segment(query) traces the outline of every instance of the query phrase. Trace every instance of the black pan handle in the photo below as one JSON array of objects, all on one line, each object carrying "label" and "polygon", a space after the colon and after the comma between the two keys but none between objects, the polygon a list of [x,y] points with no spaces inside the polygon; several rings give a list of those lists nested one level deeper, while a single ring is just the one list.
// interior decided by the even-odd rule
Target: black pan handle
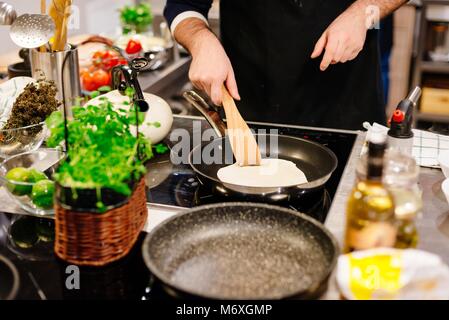
[{"label": "black pan handle", "polygon": [[227,127],[221,118],[220,114],[213,108],[209,106],[203,98],[194,91],[188,91],[183,93],[183,97],[199,111],[205,118],[214,130],[218,137],[222,138],[226,135],[226,131]]}]

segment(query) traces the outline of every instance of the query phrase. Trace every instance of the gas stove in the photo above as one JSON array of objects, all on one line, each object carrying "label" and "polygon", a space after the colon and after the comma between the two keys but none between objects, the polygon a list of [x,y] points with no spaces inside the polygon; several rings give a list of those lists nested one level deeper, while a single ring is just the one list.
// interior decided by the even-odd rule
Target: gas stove
[{"label": "gas stove", "polygon": [[[150,181],[147,195],[149,202],[159,204],[187,208],[191,208],[196,206],[236,200],[218,196],[210,191],[203,185],[189,165],[172,165],[170,161],[170,154],[167,153],[153,160],[149,165],[149,171],[154,183]],[[284,203],[280,205],[308,214],[320,221],[324,222],[350,154],[356,138],[356,134],[349,131],[331,131],[298,127],[273,125],[269,124],[250,124],[251,128],[258,130],[262,129],[268,132],[273,129],[277,130],[279,134],[292,136],[306,139],[320,143],[326,146],[334,152],[338,159],[338,166],[322,192],[315,195],[308,204],[300,203]],[[184,118],[177,118],[175,126],[186,130],[191,134],[193,130],[192,121],[186,122]],[[203,119],[201,128],[207,128],[208,124]],[[164,179],[159,178],[164,175]]]},{"label": "gas stove", "polygon": [[[20,278],[20,284],[16,299],[129,299],[136,300],[165,298],[167,296],[145,267],[141,253],[141,245],[146,233],[141,234],[134,248],[127,257],[106,267],[98,268],[80,267],[80,289],[67,289],[66,284],[68,265],[54,256],[53,249],[54,225],[51,219],[33,217],[4,213],[0,213],[0,254],[12,262],[17,268]],[[146,178],[148,189],[147,194],[149,203],[181,208],[191,208],[199,205],[227,201],[214,195],[202,185],[188,165],[175,165],[170,162],[170,153],[155,156],[149,165],[149,173]],[[326,185],[325,190],[319,194],[311,207],[306,208],[293,204],[286,204],[286,206],[310,215],[320,221],[324,221],[333,199],[356,138],[356,134],[349,131],[330,131],[318,129],[262,124],[252,124],[251,127],[258,129],[278,129],[280,134],[288,135],[316,141],[330,148],[338,157],[338,167]],[[191,133],[194,129],[192,125],[192,118],[182,117],[175,117],[173,128],[183,128]],[[202,128],[209,128],[208,123],[201,121]]]}]

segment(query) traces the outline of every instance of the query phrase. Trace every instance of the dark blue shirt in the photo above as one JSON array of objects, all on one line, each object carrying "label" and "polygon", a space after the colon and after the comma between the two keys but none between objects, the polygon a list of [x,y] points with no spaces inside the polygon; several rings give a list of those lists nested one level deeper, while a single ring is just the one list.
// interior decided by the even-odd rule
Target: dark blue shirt
[{"label": "dark blue shirt", "polygon": [[207,19],[209,11],[211,7],[213,0],[167,0],[166,5],[164,11],[164,15],[169,25],[170,26],[175,18],[180,14],[187,11],[194,11],[199,13]]}]

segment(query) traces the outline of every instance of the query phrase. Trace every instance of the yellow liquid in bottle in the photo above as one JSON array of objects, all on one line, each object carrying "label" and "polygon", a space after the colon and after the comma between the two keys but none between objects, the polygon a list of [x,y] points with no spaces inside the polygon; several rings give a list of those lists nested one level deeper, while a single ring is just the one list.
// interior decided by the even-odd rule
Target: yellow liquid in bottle
[{"label": "yellow liquid in bottle", "polygon": [[347,209],[347,217],[345,243],[344,252],[347,253],[356,250],[363,250],[378,247],[394,247],[396,240],[396,226],[394,222],[394,203],[392,195],[384,188],[381,182],[373,181],[362,181],[357,184],[352,193],[349,199]]}]

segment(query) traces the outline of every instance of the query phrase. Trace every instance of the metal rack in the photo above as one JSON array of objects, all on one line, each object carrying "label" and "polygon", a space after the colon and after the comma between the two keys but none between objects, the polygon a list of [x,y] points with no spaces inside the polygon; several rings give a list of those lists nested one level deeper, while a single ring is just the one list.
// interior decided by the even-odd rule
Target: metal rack
[{"label": "metal rack", "polygon": [[[432,74],[449,75],[449,63],[443,62],[436,62],[425,60],[425,47],[428,23],[427,15],[428,5],[445,5],[449,6],[449,0],[423,0],[421,1],[414,1],[417,8],[417,14],[415,32],[417,32],[417,36],[415,37],[413,69],[411,83],[411,87],[422,86],[422,82],[423,74],[428,73]],[[415,120],[418,121],[449,123],[449,115],[434,114],[418,110],[415,114]]]}]

